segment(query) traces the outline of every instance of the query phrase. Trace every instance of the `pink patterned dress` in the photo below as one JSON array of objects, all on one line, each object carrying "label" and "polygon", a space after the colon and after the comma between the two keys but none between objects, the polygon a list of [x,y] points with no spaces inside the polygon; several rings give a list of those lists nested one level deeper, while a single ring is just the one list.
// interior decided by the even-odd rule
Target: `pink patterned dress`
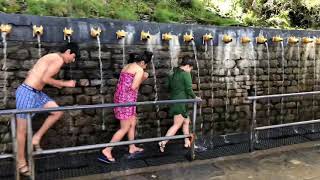
[{"label": "pink patterned dress", "polygon": [[[138,91],[131,88],[134,78],[135,75],[130,73],[125,72],[121,72],[114,97],[114,103],[122,103],[135,102],[137,101]],[[114,108],[115,117],[120,120],[126,120],[130,118],[131,117],[136,115],[136,106],[132,106],[128,107],[118,107]]]}]

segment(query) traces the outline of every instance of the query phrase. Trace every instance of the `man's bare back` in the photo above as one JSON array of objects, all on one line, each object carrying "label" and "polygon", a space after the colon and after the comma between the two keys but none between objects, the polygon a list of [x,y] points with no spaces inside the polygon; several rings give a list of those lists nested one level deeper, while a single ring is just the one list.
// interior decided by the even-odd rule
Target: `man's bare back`
[{"label": "man's bare back", "polygon": [[38,90],[42,90],[45,85],[48,84],[58,88],[65,86],[73,87],[74,81],[68,81],[56,80],[52,78],[59,72],[59,71],[63,65],[64,61],[62,57],[59,53],[52,53],[46,55],[39,59],[35,65],[33,67],[28,73],[27,77],[24,82],[26,84]]}]

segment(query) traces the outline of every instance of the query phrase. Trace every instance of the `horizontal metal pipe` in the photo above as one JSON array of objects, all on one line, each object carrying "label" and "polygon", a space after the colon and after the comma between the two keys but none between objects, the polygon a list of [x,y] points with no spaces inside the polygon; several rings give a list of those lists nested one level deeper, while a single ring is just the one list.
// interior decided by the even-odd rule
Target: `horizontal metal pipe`
[{"label": "horizontal metal pipe", "polygon": [[0,115],[12,114],[25,113],[36,113],[47,112],[58,111],[77,110],[89,109],[98,108],[112,108],[117,107],[132,106],[151,105],[167,104],[182,103],[189,103],[200,102],[203,100],[199,99],[181,99],[177,100],[171,100],[151,101],[140,102],[128,103],[109,103],[105,104],[87,105],[80,105],[68,106],[52,108],[36,108],[20,110],[14,109],[6,110],[2,110],[0,111]]},{"label": "horizontal metal pipe", "polygon": [[301,92],[297,93],[281,94],[268,95],[258,96],[250,96],[246,98],[249,100],[257,100],[261,99],[278,98],[288,97],[301,96],[306,96],[311,95],[320,94],[320,91],[313,91],[309,92]]},{"label": "horizontal metal pipe", "polygon": [[263,130],[277,128],[292,126],[300,125],[311,124],[320,122],[320,119],[316,120],[312,120],[299,122],[289,123],[277,125],[264,126],[262,127],[255,128],[255,130]]},{"label": "horizontal metal pipe", "polygon": [[13,158],[13,155],[11,154],[1,154],[0,157],[0,159]]},{"label": "horizontal metal pipe", "polygon": [[100,148],[117,146],[134,144],[143,143],[160,141],[167,140],[180,139],[184,138],[191,137],[191,135],[177,135],[175,136],[171,136],[152,138],[143,139],[128,141],[124,141],[109,143],[102,144],[88,145],[75,147],[71,147],[55,149],[39,151],[33,153],[34,155],[47,154],[51,154],[58,153],[75,151],[86,150],[95,149]]}]

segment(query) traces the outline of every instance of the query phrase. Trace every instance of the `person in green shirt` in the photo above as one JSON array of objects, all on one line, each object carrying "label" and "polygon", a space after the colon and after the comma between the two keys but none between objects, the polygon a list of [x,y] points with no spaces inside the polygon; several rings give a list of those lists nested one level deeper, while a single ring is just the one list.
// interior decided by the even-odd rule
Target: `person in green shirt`
[{"label": "person in green shirt", "polygon": [[[191,72],[193,68],[193,60],[189,58],[183,58],[182,63],[181,61],[180,66],[173,69],[173,74],[169,75],[168,80],[168,88],[170,92],[170,99],[174,100],[179,99],[198,98],[195,94],[192,89],[192,83]],[[169,129],[166,134],[166,136],[171,136],[175,135],[178,130],[182,127],[183,133],[188,136],[189,132],[189,128],[190,120],[188,114],[188,109],[186,104],[178,103],[180,104],[173,104],[170,106],[169,115],[173,117],[174,123]],[[168,141],[160,141],[159,144],[160,151],[164,153],[165,146]],[[189,148],[191,143],[189,138],[185,138],[185,145],[184,143],[185,148]]]}]

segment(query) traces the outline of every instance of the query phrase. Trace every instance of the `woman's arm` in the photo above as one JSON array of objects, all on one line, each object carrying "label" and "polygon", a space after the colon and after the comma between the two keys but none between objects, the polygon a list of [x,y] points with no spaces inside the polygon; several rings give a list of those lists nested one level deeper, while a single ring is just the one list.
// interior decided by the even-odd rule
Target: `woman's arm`
[{"label": "woman's arm", "polygon": [[143,77],[144,73],[143,69],[141,68],[139,68],[135,74],[133,82],[131,88],[132,90],[136,90],[140,88],[139,87],[142,82]]}]

